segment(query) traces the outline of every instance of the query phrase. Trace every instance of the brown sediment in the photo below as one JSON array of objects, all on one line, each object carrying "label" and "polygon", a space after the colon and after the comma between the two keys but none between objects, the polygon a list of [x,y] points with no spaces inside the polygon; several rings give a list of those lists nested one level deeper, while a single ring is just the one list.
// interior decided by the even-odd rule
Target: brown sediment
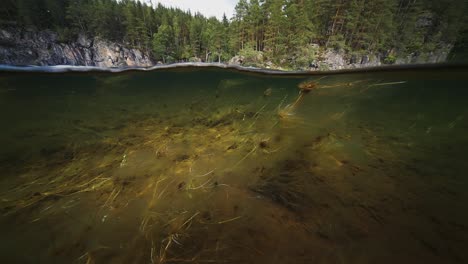
[{"label": "brown sediment", "polygon": [[[124,125],[110,122],[104,126],[92,124],[85,118],[69,130],[65,141],[37,148],[37,156],[2,159],[2,172],[8,180],[0,182],[1,231],[7,255],[11,244],[37,259],[59,263],[186,263],[334,263],[342,261],[373,263],[418,262],[405,255],[385,255],[389,252],[415,252],[415,259],[430,263],[448,262],[467,259],[464,255],[464,242],[468,236],[465,218],[465,196],[456,185],[456,171],[466,171],[466,166],[451,156],[450,163],[441,170],[437,163],[445,165],[442,151],[454,151],[465,142],[466,134],[452,139],[453,148],[429,148],[417,140],[429,140],[434,138],[416,139],[396,129],[391,120],[378,121],[386,124],[379,126],[362,119],[368,116],[359,112],[344,122],[324,123],[328,116],[303,117],[304,124],[320,124],[315,127],[285,129],[274,127],[278,121],[274,107],[287,99],[275,91],[268,99],[261,96],[264,86],[240,103],[234,98],[228,103],[221,101],[230,97],[222,94],[213,106],[213,93],[199,100],[188,99],[179,110],[173,107],[178,103],[158,104],[156,114],[125,117]],[[355,85],[349,81],[322,85],[308,82],[299,85],[300,94],[289,107],[283,108],[286,122],[299,118],[292,112],[303,104],[306,95],[317,89]],[[325,96],[321,108],[341,105],[342,100]],[[439,171],[451,181],[445,182],[436,176]],[[61,134],[54,130],[51,137],[57,137]],[[334,114],[344,109],[332,109]],[[138,105],[147,103],[138,99]],[[404,147],[411,143],[411,149]]]}]

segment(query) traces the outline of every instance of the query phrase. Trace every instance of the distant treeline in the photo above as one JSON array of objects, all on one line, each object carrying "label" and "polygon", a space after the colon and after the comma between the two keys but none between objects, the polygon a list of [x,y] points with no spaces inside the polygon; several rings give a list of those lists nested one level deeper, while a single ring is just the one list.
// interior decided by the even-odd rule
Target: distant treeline
[{"label": "distant treeline", "polygon": [[381,53],[388,54],[386,59],[391,63],[393,53],[406,54],[431,51],[449,44],[455,44],[460,38],[460,32],[466,31],[468,9],[466,0],[249,0],[240,0],[236,7],[234,16],[230,19],[225,16],[221,20],[158,5],[154,7],[138,1],[124,0],[2,0],[0,7],[0,22],[3,26],[8,25],[41,29],[50,29],[59,33],[60,40],[65,42],[74,40],[78,34],[84,33],[90,36],[97,36],[141,49],[151,54],[154,59],[169,62],[199,58],[210,61],[225,61],[237,54],[260,54],[277,65],[290,63],[300,65],[308,63],[314,56],[317,46],[344,50],[349,53]]}]

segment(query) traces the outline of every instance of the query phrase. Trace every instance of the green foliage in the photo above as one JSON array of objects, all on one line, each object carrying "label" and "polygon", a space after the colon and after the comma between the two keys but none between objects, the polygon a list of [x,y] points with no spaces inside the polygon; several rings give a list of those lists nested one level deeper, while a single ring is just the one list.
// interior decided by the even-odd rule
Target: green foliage
[{"label": "green foliage", "polygon": [[384,63],[387,64],[393,64],[395,63],[397,58],[395,58],[397,57],[393,55],[389,55],[384,59]]},{"label": "green foliage", "polygon": [[71,42],[74,38],[74,35],[70,29],[66,28],[58,28],[57,31],[58,37],[58,41],[62,43],[67,43]]},{"label": "green foliage", "polygon": [[243,57],[244,65],[246,66],[250,66],[259,67],[263,65],[263,53],[260,51],[258,51],[251,46],[250,45],[246,45],[243,49],[239,51],[239,55]]},{"label": "green foliage", "polygon": [[197,57],[191,57],[191,59],[190,57],[188,61],[191,62],[199,62],[199,58]]},{"label": "green foliage", "polygon": [[318,48],[312,45],[308,45],[306,46],[302,46],[298,49],[296,54],[295,55],[295,60],[292,64],[292,66],[296,69],[300,70],[309,68],[309,65],[316,59],[318,52]]},{"label": "green foliage", "polygon": [[[462,22],[463,23],[461,28],[459,32],[459,36],[456,41],[454,46],[449,56],[449,60],[453,62],[457,62],[460,63],[465,62],[465,64],[468,60],[468,16],[465,16]],[[468,5],[465,5],[465,12],[468,12]]]},{"label": "green foliage", "polygon": [[2,0],[2,4],[0,6],[0,25],[4,24],[8,24],[8,22],[16,22],[17,15],[18,9],[17,4],[15,0]]},{"label": "green foliage", "polygon": [[350,49],[345,40],[343,36],[344,35],[338,34],[337,35],[333,35],[329,37],[328,42],[328,47],[337,50],[348,50]]},{"label": "green foliage", "polygon": [[[466,0],[284,0],[240,0],[236,6],[234,16],[230,19],[225,16],[220,20],[172,8],[167,8],[159,4],[155,6],[147,5],[148,1],[124,0],[2,0],[0,7],[0,25],[12,25],[57,31],[60,41],[64,42],[73,41],[80,33],[124,43],[128,46],[135,47],[152,54],[156,60],[168,61],[186,61],[193,57],[212,62],[226,61],[236,54],[240,54],[247,58],[247,64],[256,64],[270,61],[276,65],[297,68],[305,67],[316,57],[316,51],[311,48],[312,43],[318,44],[322,47],[343,50],[349,54],[362,51],[368,54],[372,53],[393,51],[400,55],[419,53],[425,53],[454,44],[458,54],[466,47],[466,14],[468,10]],[[393,63],[394,58],[388,57],[384,63]],[[260,54],[264,55],[260,61]]]},{"label": "green foliage", "polygon": [[167,58],[170,54],[171,52],[170,47],[172,36],[172,30],[170,26],[166,24],[162,24],[158,29],[158,32],[153,35],[152,45],[152,49],[154,56],[156,59],[160,59],[165,63]]},{"label": "green foliage", "polygon": [[326,64],[320,64],[319,69],[321,71],[326,71],[330,70],[329,66]]}]

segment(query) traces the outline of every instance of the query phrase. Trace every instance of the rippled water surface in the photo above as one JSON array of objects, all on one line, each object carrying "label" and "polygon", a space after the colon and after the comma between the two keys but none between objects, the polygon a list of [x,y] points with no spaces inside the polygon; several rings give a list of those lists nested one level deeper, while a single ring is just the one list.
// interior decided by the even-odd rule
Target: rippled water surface
[{"label": "rippled water surface", "polygon": [[[102,73],[0,73],[0,259],[2,263],[468,263],[468,97],[466,68],[449,68],[402,70],[317,76],[275,76],[216,69],[186,68],[144,72]],[[301,93],[298,85],[304,82],[313,83],[313,91]]]}]

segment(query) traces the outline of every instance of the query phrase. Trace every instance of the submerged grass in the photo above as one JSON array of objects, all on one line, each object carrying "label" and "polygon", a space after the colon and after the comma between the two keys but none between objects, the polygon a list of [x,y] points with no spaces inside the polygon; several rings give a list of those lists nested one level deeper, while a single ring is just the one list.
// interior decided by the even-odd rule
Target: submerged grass
[{"label": "submerged grass", "polygon": [[[162,83],[164,90],[156,92],[144,85],[156,83],[130,75],[124,78],[100,77],[96,79],[96,90],[79,99],[67,101],[69,112],[50,118],[40,117],[38,123],[27,120],[28,133],[16,143],[18,150],[9,153],[0,166],[5,169],[0,184],[0,230],[4,236],[0,257],[6,261],[25,262],[36,259],[46,262],[116,263],[334,263],[342,261],[360,263],[380,262],[385,263],[423,261],[428,263],[451,262],[468,259],[464,250],[467,233],[466,196],[462,191],[467,184],[460,175],[467,168],[454,146],[468,146],[465,134],[468,128],[461,105],[453,104],[455,117],[448,118],[445,130],[423,123],[422,113],[429,115],[434,109],[425,108],[403,109],[408,101],[417,102],[418,98],[408,93],[409,84],[398,79],[364,76],[327,77],[299,83],[300,92],[297,98],[297,80],[271,82],[244,77],[215,77],[187,87],[187,81],[173,84],[174,78]],[[15,122],[4,135],[21,134],[22,126]],[[33,143],[24,151],[22,140]],[[430,143],[435,135],[440,143],[436,146]],[[401,107],[402,113],[385,111]],[[19,165],[8,160],[23,160]],[[210,89],[204,87],[206,81],[211,84]],[[436,128],[427,133],[428,126]],[[147,88],[141,91],[137,84]]]}]

